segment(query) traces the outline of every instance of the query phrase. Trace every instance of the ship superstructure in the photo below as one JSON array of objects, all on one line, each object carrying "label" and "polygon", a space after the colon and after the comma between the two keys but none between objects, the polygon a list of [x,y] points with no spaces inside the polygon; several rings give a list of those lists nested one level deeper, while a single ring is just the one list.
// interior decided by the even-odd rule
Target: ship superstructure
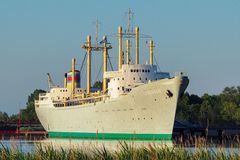
[{"label": "ship superstructure", "polygon": [[[119,44],[118,55],[118,70],[114,71],[107,71],[107,64],[108,50],[112,48],[111,44],[107,40],[106,35],[100,45],[91,45],[91,36],[87,36],[87,42],[81,47],[87,51],[87,88],[81,88],[80,79],[80,71],[75,69],[75,59],[72,60],[72,67],[71,71],[65,74],[64,83],[64,87],[52,87],[49,92],[39,95],[39,100],[35,100],[35,109],[39,119],[45,129],[49,133],[49,137],[62,137],[100,139],[146,139],[150,140],[159,139],[171,139],[177,103],[180,94],[184,92],[188,84],[188,78],[181,73],[176,74],[174,77],[170,77],[170,73],[158,71],[157,66],[153,64],[153,41],[150,39],[149,47],[150,49],[149,64],[139,64],[139,27],[136,26],[134,35],[135,39],[135,63],[130,62],[130,40],[126,39],[126,59],[124,60],[123,54],[122,41],[124,33],[123,34],[121,25],[118,29],[118,40]],[[91,51],[102,51],[103,55],[103,75],[102,90],[95,91],[91,91]]]}]

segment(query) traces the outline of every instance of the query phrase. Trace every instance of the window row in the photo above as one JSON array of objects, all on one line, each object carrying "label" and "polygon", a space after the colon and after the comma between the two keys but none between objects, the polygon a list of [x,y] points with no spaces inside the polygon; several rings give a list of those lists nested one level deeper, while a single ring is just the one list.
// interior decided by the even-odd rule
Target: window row
[{"label": "window row", "polygon": [[131,69],[130,72],[150,72],[150,69]]},{"label": "window row", "polygon": [[[116,80],[120,80],[120,79],[124,80],[124,78],[117,78],[115,79],[114,77],[114,82]],[[133,80],[136,80],[135,76],[134,78],[133,76]],[[139,79],[140,80],[142,80],[141,76]],[[148,78],[145,78],[145,80],[148,80]],[[157,79],[156,78],[156,80],[157,80]]]},{"label": "window row", "polygon": [[67,90],[60,90],[60,92],[67,92]]},{"label": "window row", "polygon": [[[62,89],[64,90],[60,90],[60,92],[68,92],[68,90],[66,89]],[[80,89],[76,89],[77,92],[82,92],[84,91]]]},{"label": "window row", "polygon": [[116,89],[124,91],[126,89],[127,92],[130,92],[132,89],[131,88],[119,87]]},{"label": "window row", "polygon": [[[116,78],[116,80],[120,80],[120,79],[124,80],[124,78]],[[115,81],[115,78],[114,79]]]}]

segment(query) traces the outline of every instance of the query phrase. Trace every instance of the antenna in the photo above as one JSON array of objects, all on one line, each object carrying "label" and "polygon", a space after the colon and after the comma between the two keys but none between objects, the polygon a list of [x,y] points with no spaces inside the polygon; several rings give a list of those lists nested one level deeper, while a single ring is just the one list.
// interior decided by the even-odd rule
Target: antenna
[{"label": "antenna", "polygon": [[131,31],[131,21],[133,18],[134,13],[133,13],[131,9],[129,7],[128,13],[127,11],[128,17],[128,22],[127,29],[128,39],[130,37]]},{"label": "antenna", "polygon": [[99,33],[99,25],[101,24],[99,20],[98,19],[97,17],[95,24],[96,22],[96,45],[98,45],[98,41]]}]

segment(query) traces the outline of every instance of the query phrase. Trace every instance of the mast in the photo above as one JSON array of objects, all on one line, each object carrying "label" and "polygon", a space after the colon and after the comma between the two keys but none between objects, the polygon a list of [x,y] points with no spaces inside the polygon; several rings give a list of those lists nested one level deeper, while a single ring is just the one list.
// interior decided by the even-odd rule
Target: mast
[{"label": "mast", "polygon": [[73,58],[72,61],[72,84],[71,88],[72,90],[72,94],[71,94],[73,99],[75,92],[75,58]]},{"label": "mast", "polygon": [[135,64],[139,64],[139,28],[138,25],[135,29],[135,45],[136,49],[135,47],[136,51],[136,57],[134,58],[136,58],[135,63]]},{"label": "mast", "polygon": [[150,46],[149,44],[150,52],[150,65],[153,65],[153,46],[154,48],[153,44],[153,40],[150,40]]},{"label": "mast", "polygon": [[90,94],[91,82],[91,37],[89,34],[87,37],[87,94]]},{"label": "mast", "polygon": [[103,70],[103,80],[102,87],[103,93],[105,93],[107,89],[107,80],[108,79],[104,78],[104,75],[107,70],[107,56],[108,52],[107,43],[107,38],[108,37],[104,36],[104,40],[103,51],[103,68],[102,66]]},{"label": "mast", "polygon": [[119,60],[118,63],[118,69],[119,71],[122,67],[123,60],[122,49],[122,28],[120,25],[118,28],[118,43],[119,41],[118,45],[119,44],[118,48],[119,46],[118,60]]},{"label": "mast", "polygon": [[82,47],[82,48],[87,50],[87,94],[90,95],[91,79],[91,51],[102,51],[103,53],[103,67],[102,65],[103,71],[103,81],[102,85],[103,93],[105,93],[107,89],[107,81],[105,77],[104,79],[104,73],[107,72],[107,63],[108,49],[110,49],[112,48],[111,44],[107,42],[107,38],[105,35],[104,38],[100,43],[100,45],[96,44],[92,46],[91,41],[91,37],[89,34],[87,37],[87,43],[85,43]]},{"label": "mast", "polygon": [[126,41],[126,64],[130,64],[130,41],[128,38]]}]

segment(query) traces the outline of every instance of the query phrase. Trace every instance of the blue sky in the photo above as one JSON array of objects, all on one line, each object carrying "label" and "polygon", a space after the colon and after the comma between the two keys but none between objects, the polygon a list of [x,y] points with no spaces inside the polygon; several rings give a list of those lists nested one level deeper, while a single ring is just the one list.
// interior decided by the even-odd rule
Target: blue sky
[{"label": "blue sky", "polygon": [[[0,0],[0,88],[0,110],[10,113],[16,113],[19,109],[24,107],[27,100],[27,96],[36,88],[47,89],[47,81],[46,73],[50,71],[56,84],[62,85],[64,72],[68,71],[71,66],[71,57],[77,58],[77,67],[79,67],[84,56],[84,52],[81,48],[82,43],[85,42],[87,34],[91,34],[93,41],[95,36],[95,27],[94,22],[97,18],[101,21],[100,32],[100,38],[104,35],[116,34],[118,25],[126,26],[127,18],[125,12],[130,8],[134,11],[133,26],[139,25],[141,34],[152,35],[155,45],[154,52],[159,65],[162,71],[169,71],[172,75],[176,71],[186,71],[190,79],[190,83],[187,91],[191,93],[201,95],[205,93],[214,94],[218,94],[227,86],[235,86],[240,85],[240,76],[239,72],[240,64],[240,0],[203,0],[199,1],[195,0],[147,0],[130,1],[126,0],[116,1],[108,0],[96,1],[90,0],[86,1],[74,0],[70,1],[56,0],[43,0],[39,1],[27,0]],[[102,58],[100,53],[94,53],[93,62],[93,80],[97,79],[96,76],[101,63],[98,59]],[[148,49],[145,43],[146,39],[141,39],[140,60],[143,64],[148,58]],[[117,59],[117,40],[109,37],[114,49],[110,51],[111,59],[116,69]],[[85,86],[84,76],[81,81]],[[135,59],[133,53],[131,58]]]}]

